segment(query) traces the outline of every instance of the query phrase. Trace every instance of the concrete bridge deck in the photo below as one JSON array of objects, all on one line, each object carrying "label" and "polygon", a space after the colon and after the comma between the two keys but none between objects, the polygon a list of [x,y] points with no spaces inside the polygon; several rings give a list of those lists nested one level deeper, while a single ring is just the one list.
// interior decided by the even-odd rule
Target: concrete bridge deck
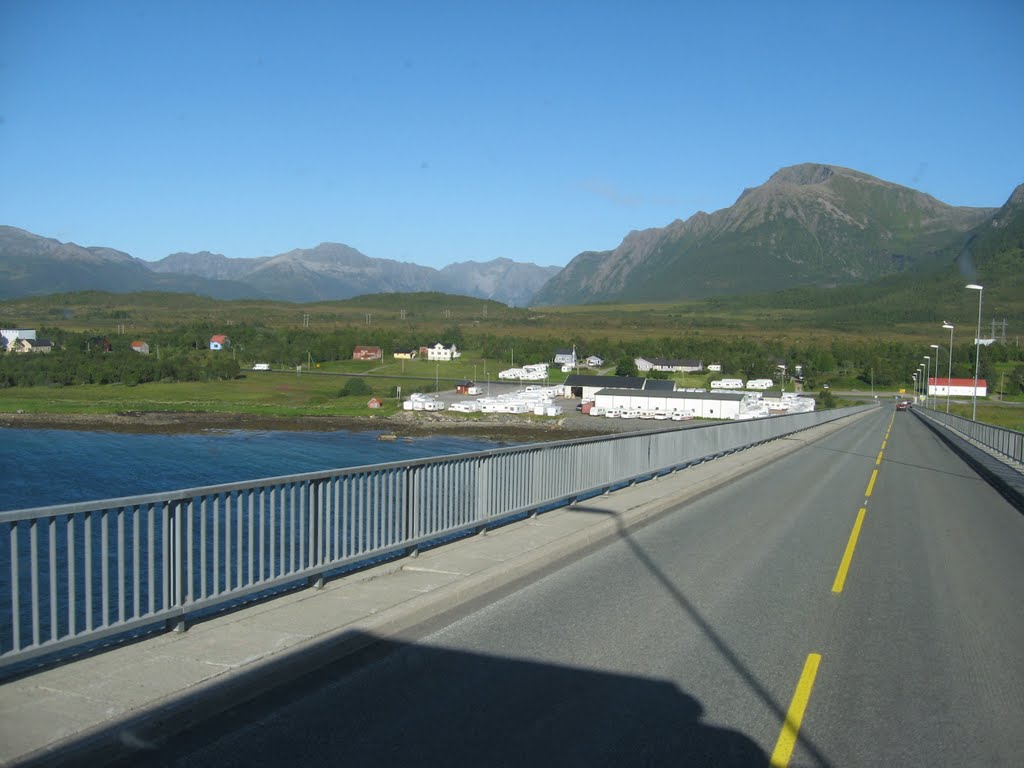
[{"label": "concrete bridge deck", "polygon": [[360,650],[370,638],[414,638],[424,628],[470,609],[475,602],[493,597],[682,504],[841,429],[859,414],[587,501],[587,512],[567,507],[330,582],[322,588],[300,590],[197,623],[186,632],[159,634],[0,684],[0,761],[6,765],[101,764],[125,757],[125,749],[154,749],[156,742],[288,680]]}]

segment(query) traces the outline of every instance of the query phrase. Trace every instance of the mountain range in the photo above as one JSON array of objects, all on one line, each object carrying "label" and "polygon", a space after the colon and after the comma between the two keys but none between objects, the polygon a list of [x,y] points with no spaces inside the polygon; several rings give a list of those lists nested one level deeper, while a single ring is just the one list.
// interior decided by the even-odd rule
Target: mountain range
[{"label": "mountain range", "polygon": [[225,299],[258,298],[302,303],[345,299],[364,294],[431,291],[489,299],[515,306],[660,301],[769,292],[794,287],[829,287],[861,284],[894,274],[939,271],[957,263],[965,273],[973,269],[972,254],[995,264],[1010,258],[1010,268],[1019,263],[1024,212],[1024,185],[1017,188],[1002,208],[952,207],[924,193],[839,166],[807,163],[783,168],[761,185],[744,191],[733,205],[710,214],[701,212],[663,227],[630,232],[615,250],[579,253],[564,269],[502,259],[456,263],[439,270],[407,262],[371,258],[346,245],[330,243],[261,258],[230,258],[210,252],[176,253],[151,263],[113,249],[64,243],[9,226],[0,226],[0,299],[83,290],[185,292]]},{"label": "mountain range", "polygon": [[61,242],[9,226],[0,226],[0,299],[83,290],[104,290],[116,292],[165,291],[192,293],[224,299],[252,298],[299,302],[339,300],[372,293],[433,291],[489,299],[512,305],[524,305],[559,268],[519,262],[501,258],[485,262],[470,261],[452,264],[440,270],[405,262],[371,258],[344,244],[324,243],[310,249],[296,249],[273,257],[231,258],[208,252],[172,254],[155,262],[144,261],[117,250]]}]

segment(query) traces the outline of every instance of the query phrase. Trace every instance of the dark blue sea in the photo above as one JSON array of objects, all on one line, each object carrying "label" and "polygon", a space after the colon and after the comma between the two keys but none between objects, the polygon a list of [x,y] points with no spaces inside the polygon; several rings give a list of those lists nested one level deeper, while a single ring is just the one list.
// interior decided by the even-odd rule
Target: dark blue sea
[{"label": "dark blue sea", "polygon": [[212,431],[194,434],[134,434],[56,430],[0,429],[0,464],[6,471],[0,486],[0,511],[129,496],[338,468],[358,466],[476,451],[496,447],[497,442],[440,435],[380,442],[377,432]]}]

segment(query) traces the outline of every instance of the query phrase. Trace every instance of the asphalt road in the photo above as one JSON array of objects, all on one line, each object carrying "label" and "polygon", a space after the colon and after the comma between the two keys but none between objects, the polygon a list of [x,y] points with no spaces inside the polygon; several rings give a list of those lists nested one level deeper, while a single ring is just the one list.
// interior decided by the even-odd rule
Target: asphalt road
[{"label": "asphalt road", "polygon": [[151,764],[240,766],[281,765],[766,765],[774,751],[776,764],[828,766],[1018,766],[1024,753],[1024,602],[1024,517],[996,494],[912,415],[886,407],[805,449],[756,472],[411,643],[384,642],[366,655],[265,696],[181,737],[151,756]]}]

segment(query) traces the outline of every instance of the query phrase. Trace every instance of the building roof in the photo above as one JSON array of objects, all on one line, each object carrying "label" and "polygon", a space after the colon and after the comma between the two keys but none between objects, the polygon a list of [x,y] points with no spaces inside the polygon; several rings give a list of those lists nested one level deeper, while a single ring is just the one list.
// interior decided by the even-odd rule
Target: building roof
[{"label": "building roof", "polygon": [[229,338],[223,334],[214,334],[209,341],[212,343],[216,342],[219,343],[224,343]]},{"label": "building roof", "polygon": [[693,359],[672,359],[653,357],[641,357],[637,359],[645,360],[653,365],[665,367],[702,367],[702,361]]},{"label": "building roof", "polygon": [[[741,401],[748,395],[740,392],[724,392],[720,391],[708,392],[681,392],[659,391],[657,392],[648,392],[649,396],[683,400],[687,399],[694,400]],[[617,388],[607,388],[598,391],[597,395],[616,396],[635,396],[645,394],[636,390]]]},{"label": "building roof", "polygon": [[643,389],[649,391],[675,391],[675,382],[671,380],[651,379],[644,379]]},{"label": "building roof", "polygon": [[571,374],[565,379],[564,386],[596,387],[615,387],[638,390],[642,389],[646,380],[642,377],[605,376],[581,374]]},{"label": "building roof", "polygon": [[[945,377],[937,378],[932,376],[928,381],[928,385],[939,386],[967,387],[974,388],[974,378],[954,378],[948,379]],[[985,379],[978,378],[978,387],[987,386]]]}]

